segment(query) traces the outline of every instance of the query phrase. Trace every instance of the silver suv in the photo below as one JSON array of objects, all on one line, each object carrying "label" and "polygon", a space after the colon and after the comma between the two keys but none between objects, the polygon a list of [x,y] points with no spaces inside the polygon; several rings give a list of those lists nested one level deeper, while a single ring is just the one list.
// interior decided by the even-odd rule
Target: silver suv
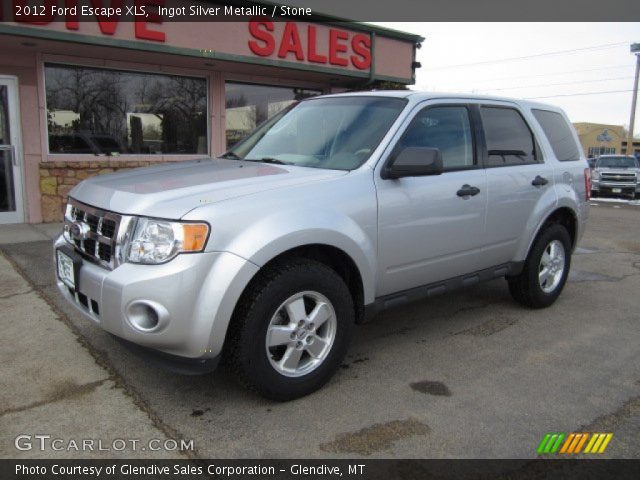
[{"label": "silver suv", "polygon": [[638,161],[634,156],[616,155],[603,155],[598,158],[592,171],[592,194],[597,195],[603,195],[626,196],[633,199],[640,194],[640,165]]},{"label": "silver suv", "polygon": [[63,233],[54,244],[59,291],[95,324],[173,368],[190,372],[211,371],[222,358],[244,383],[270,399],[287,400],[311,393],[328,381],[345,356],[354,327],[384,309],[486,280],[505,277],[515,300],[531,309],[550,306],[562,291],[569,271],[571,254],[583,232],[587,217],[591,178],[575,134],[563,112],[553,106],[514,100],[453,95],[387,91],[323,96],[302,101],[270,119],[221,157],[169,164],[91,178],[77,185],[70,194]]}]

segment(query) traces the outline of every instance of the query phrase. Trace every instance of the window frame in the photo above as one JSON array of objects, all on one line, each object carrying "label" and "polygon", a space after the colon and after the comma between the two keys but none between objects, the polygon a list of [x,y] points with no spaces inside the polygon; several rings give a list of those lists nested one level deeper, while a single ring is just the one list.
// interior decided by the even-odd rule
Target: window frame
[{"label": "window frame", "polygon": [[472,144],[473,160],[473,165],[468,166],[454,167],[446,168],[443,162],[443,167],[442,174],[453,172],[482,169],[481,156],[478,126],[473,114],[473,104],[465,102],[458,103],[447,102],[445,103],[431,103],[422,107],[418,105],[414,114],[405,119],[405,127],[398,134],[395,141],[380,170],[380,174],[387,169],[392,166],[398,153],[398,149],[403,138],[417,116],[427,110],[437,108],[452,108],[450,107],[464,108],[467,112],[470,128]]},{"label": "window frame", "polygon": [[[147,161],[158,160],[162,161],[168,157],[179,159],[187,159],[207,157],[211,157],[212,147],[211,90],[212,83],[209,76],[205,73],[200,74],[190,73],[186,74],[167,71],[155,71],[150,68],[131,66],[122,67],[79,62],[45,58],[41,62],[41,71],[44,112],[44,125],[43,142],[46,147],[46,157],[53,157],[53,162],[60,157],[71,157],[71,161],[92,161],[96,159],[106,158],[111,161],[121,159],[125,161]],[[137,74],[170,76],[192,78],[204,80],[206,84],[206,128],[207,146],[206,153],[179,153],[163,152],[158,154],[144,153],[122,153],[116,156],[110,156],[105,154],[83,153],[50,152],[49,131],[47,119],[48,112],[46,66],[54,66],[72,68],[84,68],[98,70],[116,71]]]},{"label": "window frame", "polygon": [[[513,167],[520,167],[530,165],[538,165],[546,163],[542,150],[535,134],[525,116],[517,105],[510,105],[487,103],[476,103],[473,104],[478,124],[480,128],[482,145],[481,154],[482,164],[485,169]],[[531,136],[534,147],[534,161],[525,163],[517,164],[489,165],[488,160],[489,159],[485,125],[481,113],[481,108],[487,108],[506,109],[515,111],[523,121]]]}]

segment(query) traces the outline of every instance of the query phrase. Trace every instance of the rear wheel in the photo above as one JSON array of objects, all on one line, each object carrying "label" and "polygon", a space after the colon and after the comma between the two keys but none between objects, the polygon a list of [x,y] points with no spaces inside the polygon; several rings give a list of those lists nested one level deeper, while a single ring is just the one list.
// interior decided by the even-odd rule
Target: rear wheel
[{"label": "rear wheel", "polygon": [[549,225],[539,234],[534,243],[525,262],[523,270],[518,276],[508,278],[510,293],[516,301],[530,308],[544,308],[555,302],[564,287],[570,269],[571,243],[570,237],[565,227],[555,223]]},{"label": "rear wheel", "polygon": [[304,259],[290,259],[274,265],[260,275],[241,299],[231,327],[229,342],[231,364],[245,385],[268,398],[282,401],[294,399],[308,394],[318,389],[328,381],[342,362],[352,335],[355,317],[353,300],[343,279],[332,269],[321,263]]}]

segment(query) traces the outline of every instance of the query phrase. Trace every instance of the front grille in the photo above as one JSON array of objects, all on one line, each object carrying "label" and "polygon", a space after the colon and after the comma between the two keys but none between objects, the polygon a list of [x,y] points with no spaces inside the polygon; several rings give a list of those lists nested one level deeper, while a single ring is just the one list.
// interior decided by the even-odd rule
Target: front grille
[{"label": "front grille", "polygon": [[[115,267],[114,260],[116,252],[118,232],[122,219],[121,215],[86,205],[70,198],[65,215],[65,223],[64,227],[65,237],[81,255],[93,262],[111,269]],[[74,236],[72,229],[73,225],[83,233]]]},{"label": "front grille", "polygon": [[635,185],[636,181],[636,174],[632,173],[601,173],[601,180],[606,181],[622,183],[627,183]]},{"label": "front grille", "polygon": [[73,297],[78,305],[83,307],[86,311],[93,314],[98,318],[100,314],[99,305],[97,301],[88,297],[84,294],[77,292],[72,288],[68,287],[69,294]]}]

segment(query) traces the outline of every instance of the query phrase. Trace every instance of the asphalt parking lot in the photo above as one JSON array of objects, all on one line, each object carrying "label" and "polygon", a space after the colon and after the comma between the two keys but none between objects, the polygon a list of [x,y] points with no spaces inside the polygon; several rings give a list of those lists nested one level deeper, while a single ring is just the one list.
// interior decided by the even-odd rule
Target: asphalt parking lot
[{"label": "asphalt parking lot", "polygon": [[[544,311],[530,311],[512,302],[503,279],[384,313],[372,322],[358,327],[350,353],[338,373],[326,387],[311,396],[287,403],[272,403],[242,389],[224,369],[201,377],[178,376],[146,364],[65,304],[54,289],[50,241],[4,245],[0,248],[47,302],[65,318],[65,323],[125,390],[156,427],[171,435],[195,440],[196,455],[205,458],[324,458],[328,457],[465,458],[535,458],[537,445],[547,432],[614,432],[605,457],[640,459],[640,206],[594,201],[589,227],[573,259],[571,278],[557,303]],[[67,411],[58,421],[73,422],[74,411]]]}]

